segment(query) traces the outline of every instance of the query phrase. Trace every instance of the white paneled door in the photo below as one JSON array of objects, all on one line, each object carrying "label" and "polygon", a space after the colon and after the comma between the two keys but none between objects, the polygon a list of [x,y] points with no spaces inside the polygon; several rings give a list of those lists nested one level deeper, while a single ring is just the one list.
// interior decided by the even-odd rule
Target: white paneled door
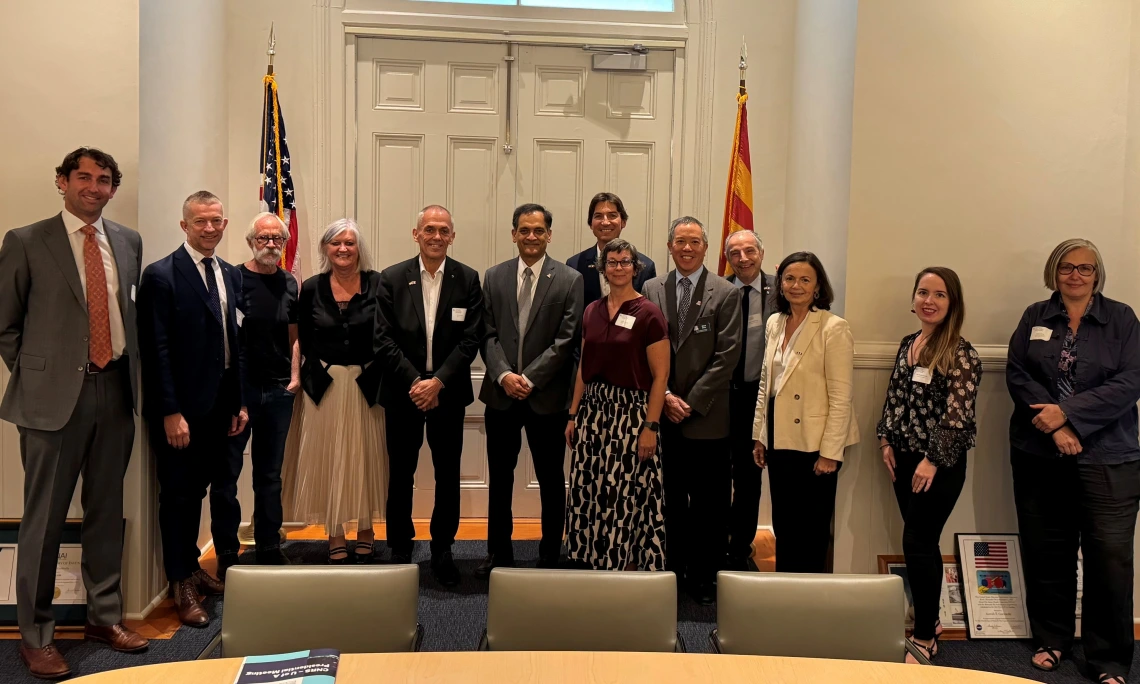
[{"label": "white paneled door", "polygon": [[[417,212],[426,204],[442,204],[453,211],[457,236],[450,255],[483,273],[491,266],[518,254],[509,234],[513,207],[525,202],[541,202],[554,213],[554,238],[549,255],[563,261],[594,242],[585,220],[589,198],[602,190],[620,194],[631,216],[624,236],[659,261],[665,257],[665,231],[669,219],[675,52],[651,51],[645,72],[603,72],[591,70],[591,54],[578,47],[515,45],[513,68],[508,68],[509,44],[367,38],[359,40],[357,54],[356,213],[378,269],[417,254],[411,234]],[[463,517],[486,517],[489,480],[481,402],[468,408],[461,471]],[[525,441],[515,476],[514,512],[517,517],[537,517],[541,511],[538,490]],[[414,516],[429,517],[433,504],[434,475],[425,441],[416,477]],[[476,395],[482,378],[482,360],[475,362]]]}]

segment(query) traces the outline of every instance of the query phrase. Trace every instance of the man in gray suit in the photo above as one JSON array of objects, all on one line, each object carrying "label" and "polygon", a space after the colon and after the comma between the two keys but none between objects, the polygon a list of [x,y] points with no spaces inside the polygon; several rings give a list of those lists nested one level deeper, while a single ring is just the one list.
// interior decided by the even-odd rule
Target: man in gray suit
[{"label": "man in gray suit", "polygon": [[545,255],[552,236],[552,214],[539,204],[521,204],[512,217],[512,236],[520,255],[488,269],[484,281],[484,314],[485,336],[481,351],[487,369],[478,398],[486,405],[485,416],[489,470],[488,556],[476,571],[476,576],[488,576],[493,568],[515,564],[511,545],[513,477],[521,445],[521,431],[525,430],[541,495],[542,536],[539,549],[539,567],[553,568],[558,564],[565,513],[565,445],[563,433],[576,371],[574,355],[580,340],[580,327],[583,310],[583,278],[579,272]]},{"label": "man in gray suit", "polygon": [[121,565],[123,542],[123,479],[132,449],[137,405],[137,340],[134,299],[141,268],[142,245],[139,233],[101,217],[123,178],[113,157],[94,148],[81,148],[67,155],[56,171],[56,183],[65,207],[58,215],[6,233],[0,250],[0,356],[12,374],[0,406],[0,418],[18,426],[24,471],[24,510],[19,529],[16,596],[21,658],[34,676],[52,679],[68,676],[69,666],[54,645],[53,598],[57,560],[64,521],[80,474],[83,480],[82,570],[88,600],[85,638],[110,644],[117,651],[132,652],[146,649],[148,641],[122,625]]},{"label": "man in gray suit", "polygon": [[726,520],[731,498],[731,470],[728,446],[729,428],[729,385],[740,353],[741,311],[739,291],[724,279],[707,271],[702,264],[709,245],[705,229],[697,219],[687,216],[672,221],[667,241],[676,269],[647,282],[643,294],[666,314],[673,352],[661,436],[668,567],[685,580],[689,592],[704,606],[715,601],[714,579],[724,557],[727,538]]},{"label": "man in gray suit", "polygon": [[753,231],[742,230],[730,234],[724,245],[725,256],[734,273],[727,280],[741,292],[742,329],[739,360],[733,373],[729,398],[730,414],[730,442],[732,477],[732,501],[728,521],[728,548],[725,568],[738,571],[756,568],[749,564],[752,554],[760,503],[763,471],[756,464],[752,455],[752,429],[766,342],[766,319],[775,312],[775,277],[761,271],[764,254],[763,243]]}]

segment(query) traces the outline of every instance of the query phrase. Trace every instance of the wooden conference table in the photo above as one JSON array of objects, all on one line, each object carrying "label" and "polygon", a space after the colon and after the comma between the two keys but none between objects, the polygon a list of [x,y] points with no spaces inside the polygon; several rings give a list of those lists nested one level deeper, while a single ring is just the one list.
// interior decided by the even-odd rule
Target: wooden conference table
[{"label": "wooden conference table", "polygon": [[[427,652],[423,653],[347,654],[341,658],[335,684],[453,682],[467,684],[578,683],[585,682],[665,684],[703,682],[721,684],[740,682],[763,684],[841,683],[924,684],[1013,684],[1030,680],[965,669],[854,661],[778,657],[661,653],[594,652]],[[96,674],[73,680],[85,684],[233,684],[241,665],[240,657],[142,666]]]}]

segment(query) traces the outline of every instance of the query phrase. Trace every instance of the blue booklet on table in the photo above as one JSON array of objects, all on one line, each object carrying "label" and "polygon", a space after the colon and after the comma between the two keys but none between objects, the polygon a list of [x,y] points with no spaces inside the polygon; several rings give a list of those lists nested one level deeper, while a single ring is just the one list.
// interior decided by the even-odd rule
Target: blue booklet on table
[{"label": "blue booklet on table", "polygon": [[334,684],[340,656],[339,651],[331,649],[313,649],[284,654],[245,657],[234,684],[264,684],[272,682],[278,684]]}]

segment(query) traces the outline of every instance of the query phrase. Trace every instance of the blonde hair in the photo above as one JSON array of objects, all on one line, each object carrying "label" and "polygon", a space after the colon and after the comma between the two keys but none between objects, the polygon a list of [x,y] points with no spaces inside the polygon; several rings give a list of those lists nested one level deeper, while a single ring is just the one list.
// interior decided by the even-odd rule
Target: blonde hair
[{"label": "blonde hair", "polygon": [[1073,238],[1064,241],[1055,247],[1046,263],[1044,271],[1044,286],[1050,290],[1057,291],[1060,277],[1058,269],[1064,257],[1070,252],[1076,249],[1083,248],[1089,249],[1094,255],[1096,272],[1093,290],[1094,295],[1102,292],[1106,281],[1106,273],[1104,263],[1099,249],[1089,240],[1078,238]]}]

